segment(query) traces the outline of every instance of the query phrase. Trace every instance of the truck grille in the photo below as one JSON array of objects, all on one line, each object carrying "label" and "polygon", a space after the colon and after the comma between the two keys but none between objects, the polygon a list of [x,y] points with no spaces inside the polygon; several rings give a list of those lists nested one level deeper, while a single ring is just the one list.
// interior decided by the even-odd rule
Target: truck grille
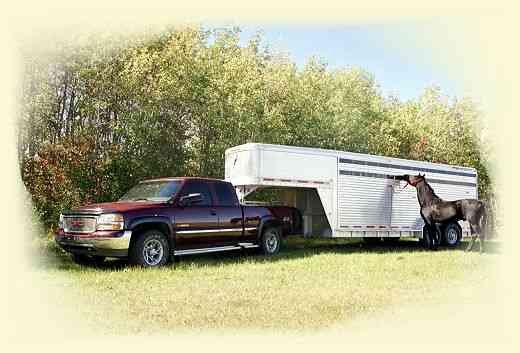
[{"label": "truck grille", "polygon": [[94,232],[96,228],[96,217],[91,216],[87,217],[83,216],[65,216],[64,219],[64,232],[70,232],[87,233]]}]

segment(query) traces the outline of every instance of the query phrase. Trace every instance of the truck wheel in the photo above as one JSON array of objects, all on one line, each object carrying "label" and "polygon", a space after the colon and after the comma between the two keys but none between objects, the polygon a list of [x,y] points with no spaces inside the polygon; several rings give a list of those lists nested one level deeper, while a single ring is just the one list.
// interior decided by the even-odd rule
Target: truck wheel
[{"label": "truck wheel", "polygon": [[276,254],[280,250],[281,241],[280,232],[278,228],[273,227],[269,227],[265,229],[262,235],[260,243],[260,249],[263,255],[270,256]]},{"label": "truck wheel", "polygon": [[442,230],[442,240],[443,244],[449,247],[457,247],[460,242],[462,238],[462,230],[459,224],[455,222],[451,222],[443,227]]},{"label": "truck wheel", "polygon": [[170,253],[168,241],[163,233],[157,230],[148,230],[140,235],[131,246],[129,253],[130,262],[136,265],[147,267],[158,267],[167,263]]},{"label": "truck wheel", "polygon": [[72,260],[77,264],[87,266],[97,265],[101,265],[105,260],[105,257],[101,256],[92,256],[81,254],[72,254]]}]

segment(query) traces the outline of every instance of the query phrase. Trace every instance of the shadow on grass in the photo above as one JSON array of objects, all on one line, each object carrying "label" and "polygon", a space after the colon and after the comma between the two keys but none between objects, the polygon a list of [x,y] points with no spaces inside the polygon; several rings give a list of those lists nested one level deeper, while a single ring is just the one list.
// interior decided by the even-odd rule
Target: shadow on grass
[{"label": "shadow on grass", "polygon": [[[290,237],[285,242],[279,254],[269,257],[257,254],[253,249],[176,257],[176,261],[169,265],[172,267],[189,268],[197,267],[216,266],[229,264],[250,263],[268,263],[306,258],[324,254],[335,254],[342,255],[367,253],[368,254],[402,254],[422,252],[427,252],[416,239],[406,239],[396,242],[382,242],[375,244],[371,244],[359,239],[329,239]],[[34,263],[37,267],[42,268],[73,271],[88,268],[103,271],[117,271],[131,266],[126,259],[109,259],[102,264],[85,267],[73,263],[70,256],[56,246],[48,245],[44,251],[39,251],[39,259]],[[485,245],[486,254],[499,254],[501,249],[501,243],[488,241]],[[453,251],[464,252],[469,242],[464,240],[455,248],[440,247],[437,252]],[[474,247],[474,253],[479,248],[477,243]]]}]

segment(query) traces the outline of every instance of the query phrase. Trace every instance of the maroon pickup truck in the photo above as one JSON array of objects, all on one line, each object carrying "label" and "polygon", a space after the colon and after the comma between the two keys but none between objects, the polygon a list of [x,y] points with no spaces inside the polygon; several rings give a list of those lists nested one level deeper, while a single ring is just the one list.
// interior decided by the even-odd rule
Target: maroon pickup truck
[{"label": "maroon pickup truck", "polygon": [[66,251],[71,253],[74,261],[84,264],[102,262],[107,257],[120,257],[127,258],[135,264],[151,267],[164,265],[175,256],[248,248],[258,248],[264,255],[273,255],[279,251],[282,237],[300,231],[301,216],[296,208],[281,206],[273,207],[245,206],[240,204],[232,184],[221,180],[197,178],[161,178],[141,182],[130,190],[117,202],[94,204],[65,211],[61,214],[59,229],[55,237],[56,242]]}]

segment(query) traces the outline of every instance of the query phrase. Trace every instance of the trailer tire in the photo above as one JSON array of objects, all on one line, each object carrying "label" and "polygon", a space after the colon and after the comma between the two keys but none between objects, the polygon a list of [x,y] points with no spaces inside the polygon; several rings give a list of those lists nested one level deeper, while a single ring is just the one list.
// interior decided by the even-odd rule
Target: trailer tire
[{"label": "trailer tire", "polygon": [[450,222],[442,227],[442,243],[448,247],[453,248],[459,245],[462,238],[462,230],[460,226],[457,222]]},{"label": "trailer tire", "polygon": [[260,250],[262,254],[266,256],[270,256],[274,255],[279,252],[280,247],[281,243],[280,229],[276,227],[267,227],[262,233],[260,241]]}]

